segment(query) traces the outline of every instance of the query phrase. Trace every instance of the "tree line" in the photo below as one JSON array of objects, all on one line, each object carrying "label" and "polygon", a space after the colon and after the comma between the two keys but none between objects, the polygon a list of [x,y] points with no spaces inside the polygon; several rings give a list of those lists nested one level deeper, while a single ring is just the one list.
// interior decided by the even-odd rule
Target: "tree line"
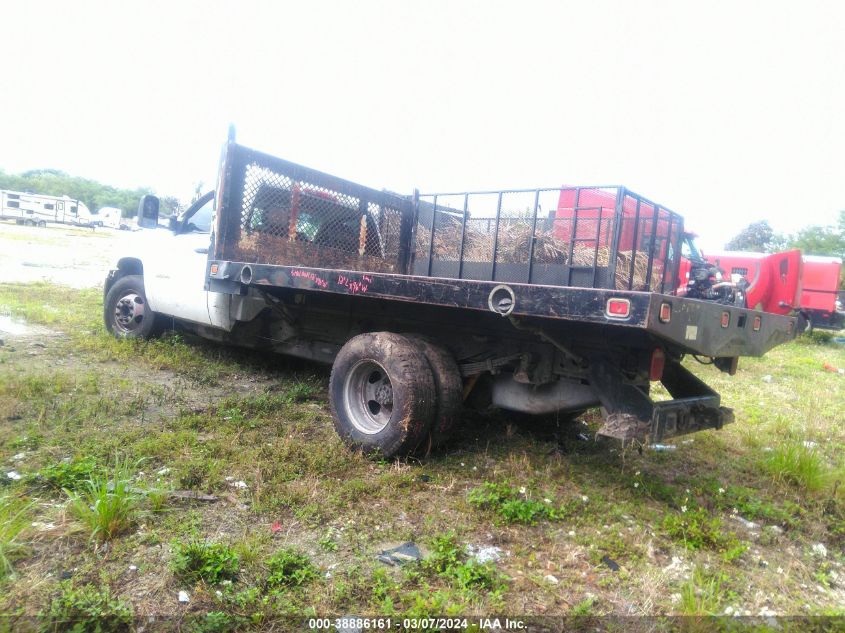
[{"label": "tree line", "polygon": [[[9,174],[0,169],[0,189],[59,196],[65,195],[82,202],[90,209],[95,212],[103,207],[115,207],[121,209],[123,217],[133,217],[137,212],[138,204],[143,195],[154,193],[151,189],[144,187],[133,189],[123,189],[103,184],[97,181],[70,175],[57,169],[35,169],[16,174]],[[183,206],[176,197],[167,196],[161,198],[161,215],[165,216],[183,210]]]}]

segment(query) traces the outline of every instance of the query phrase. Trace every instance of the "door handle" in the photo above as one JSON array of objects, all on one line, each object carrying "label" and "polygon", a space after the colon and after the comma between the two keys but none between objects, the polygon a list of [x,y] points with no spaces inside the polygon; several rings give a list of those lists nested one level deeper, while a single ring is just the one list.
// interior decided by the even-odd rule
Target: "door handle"
[{"label": "door handle", "polygon": [[207,254],[208,252],[208,247],[198,247],[193,250],[197,253],[203,254]]}]

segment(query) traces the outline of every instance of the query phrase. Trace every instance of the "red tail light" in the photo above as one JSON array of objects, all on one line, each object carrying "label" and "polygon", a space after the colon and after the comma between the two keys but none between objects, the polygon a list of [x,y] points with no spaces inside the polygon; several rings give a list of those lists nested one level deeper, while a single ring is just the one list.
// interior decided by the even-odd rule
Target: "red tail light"
[{"label": "red tail light", "polygon": [[722,328],[726,328],[729,326],[730,322],[730,312],[727,311],[723,311],[721,315],[721,326]]},{"label": "red tail light", "polygon": [[627,318],[630,314],[630,302],[628,299],[614,298],[608,300],[606,307],[606,316],[613,318]]},{"label": "red tail light", "polygon": [[658,381],[662,379],[662,377],[665,365],[665,356],[662,350],[658,348],[655,348],[651,357],[649,376],[650,381]]},{"label": "red tail light", "polygon": [[669,323],[671,319],[671,304],[667,302],[661,303],[659,314],[659,321],[663,323]]},{"label": "red tail light", "polygon": [[761,328],[762,320],[760,315],[754,317],[753,324],[753,330],[758,332]]}]

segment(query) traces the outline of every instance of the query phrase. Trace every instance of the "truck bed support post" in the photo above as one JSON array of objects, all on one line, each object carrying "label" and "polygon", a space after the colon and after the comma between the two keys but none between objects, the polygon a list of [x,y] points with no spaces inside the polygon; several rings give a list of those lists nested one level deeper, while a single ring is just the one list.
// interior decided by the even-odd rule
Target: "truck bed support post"
[{"label": "truck bed support post", "polygon": [[620,236],[623,224],[623,211],[624,213],[623,202],[627,190],[623,187],[619,187],[617,191],[613,235],[610,249],[608,265],[608,288],[612,289],[616,289],[616,274]]},{"label": "truck bed support post", "polygon": [[537,217],[539,205],[539,188],[535,192],[534,204],[531,229],[531,236],[529,244],[528,269],[527,278],[527,283],[531,283],[533,269],[534,251],[535,247],[536,231]]}]

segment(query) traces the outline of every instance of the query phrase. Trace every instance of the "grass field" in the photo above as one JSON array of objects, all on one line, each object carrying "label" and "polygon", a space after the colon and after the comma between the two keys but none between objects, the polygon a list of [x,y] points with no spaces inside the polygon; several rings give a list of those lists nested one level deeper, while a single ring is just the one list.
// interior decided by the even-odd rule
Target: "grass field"
[{"label": "grass field", "polygon": [[[568,615],[581,617],[648,615],[845,615],[845,458],[845,377],[823,367],[845,367],[844,348],[806,338],[774,350],[763,359],[742,359],[735,378],[690,361],[689,365],[736,410],[735,425],[678,439],[670,452],[626,450],[578,437],[596,430],[597,413],[575,423],[468,413],[454,442],[421,460],[374,462],[346,449],[334,433],[326,401],[326,368],[171,335],[149,342],[115,341],[102,331],[100,291],[41,285],[0,284],[0,311],[41,329],[4,340],[0,355],[0,608],[13,620],[39,614],[46,625],[69,619],[106,623],[118,631],[135,617],[160,616],[191,623],[195,630],[285,629],[286,615]],[[392,568],[375,559],[383,549],[410,539],[423,549],[425,561]],[[480,562],[471,553],[493,547],[499,560]]]}]

